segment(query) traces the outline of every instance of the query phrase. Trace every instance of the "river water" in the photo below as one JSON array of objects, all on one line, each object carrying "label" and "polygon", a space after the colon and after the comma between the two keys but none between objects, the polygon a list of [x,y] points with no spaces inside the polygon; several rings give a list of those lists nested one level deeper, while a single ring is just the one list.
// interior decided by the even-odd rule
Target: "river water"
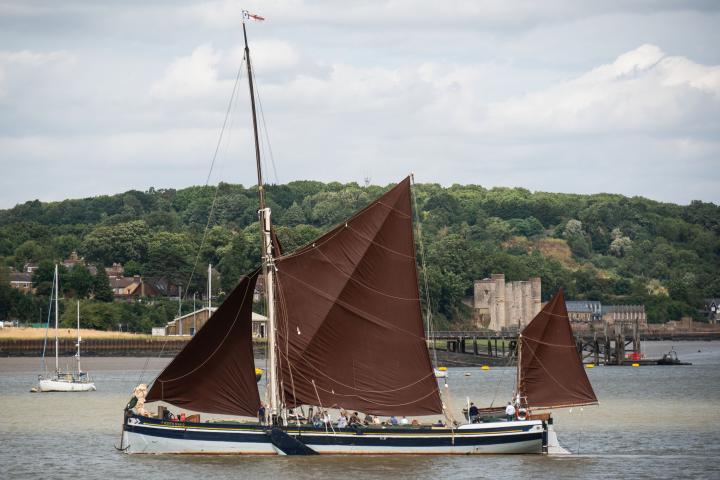
[{"label": "river water", "polygon": [[[30,394],[41,362],[36,358],[0,358],[0,371],[0,478],[104,479],[125,478],[131,479],[262,478],[334,479],[339,478],[429,479],[440,478],[581,478],[585,479],[634,478],[720,478],[720,342],[677,342],[672,344],[682,361],[694,362],[692,366],[658,367],[598,367],[587,371],[601,405],[554,412],[560,442],[574,454],[568,457],[524,456],[433,457],[258,457],[222,456],[133,456],[117,453],[112,445],[119,443],[122,409],[139,379],[150,380],[168,360],[129,358],[85,358],[83,367],[94,375],[98,392]],[[512,390],[515,372],[513,368],[493,368],[487,372],[476,368],[451,369],[449,379],[452,403],[459,410],[469,396],[477,405],[505,405]],[[643,346],[652,358],[670,350],[670,342],[647,343]]]}]

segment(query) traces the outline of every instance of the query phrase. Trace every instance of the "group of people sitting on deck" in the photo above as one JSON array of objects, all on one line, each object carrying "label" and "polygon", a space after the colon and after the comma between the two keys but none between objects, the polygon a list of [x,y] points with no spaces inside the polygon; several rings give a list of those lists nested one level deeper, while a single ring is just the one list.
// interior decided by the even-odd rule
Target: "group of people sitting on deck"
[{"label": "group of people sitting on deck", "polygon": [[[337,421],[333,421],[328,411],[320,408],[316,409],[312,405],[309,409],[307,417],[301,414],[297,414],[292,409],[288,411],[288,421],[291,422],[295,421],[319,428],[327,427],[328,428],[341,428],[367,426],[375,426],[383,428],[395,426],[421,426],[417,419],[410,420],[404,416],[399,418],[393,415],[384,420],[379,417],[368,414],[361,418],[361,414],[357,411],[350,413],[344,409],[340,409]],[[262,424],[267,422],[265,404],[261,404],[258,414],[258,418]],[[431,426],[440,427],[446,426],[441,418]]]},{"label": "group of people sitting on deck", "polygon": [[[526,409],[522,408],[517,409],[512,402],[508,402],[505,408],[505,421],[525,420],[527,415]],[[478,408],[471,402],[467,411],[468,420],[472,423],[480,423],[482,419]]]}]

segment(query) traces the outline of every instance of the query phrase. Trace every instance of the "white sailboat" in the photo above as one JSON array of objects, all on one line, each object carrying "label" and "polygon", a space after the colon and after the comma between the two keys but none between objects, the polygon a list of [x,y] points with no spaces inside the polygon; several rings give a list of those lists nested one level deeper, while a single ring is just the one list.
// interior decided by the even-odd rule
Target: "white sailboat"
[{"label": "white sailboat", "polygon": [[77,350],[75,355],[76,363],[76,371],[62,371],[59,366],[59,350],[58,323],[59,311],[58,307],[59,289],[59,282],[58,267],[56,264],[55,268],[53,288],[54,302],[55,330],[55,371],[51,375],[47,372],[38,378],[38,386],[36,391],[43,392],[75,392],[96,391],[95,385],[88,373],[82,371],[80,359],[81,342],[80,327],[80,301],[77,302],[77,341],[76,346]]}]

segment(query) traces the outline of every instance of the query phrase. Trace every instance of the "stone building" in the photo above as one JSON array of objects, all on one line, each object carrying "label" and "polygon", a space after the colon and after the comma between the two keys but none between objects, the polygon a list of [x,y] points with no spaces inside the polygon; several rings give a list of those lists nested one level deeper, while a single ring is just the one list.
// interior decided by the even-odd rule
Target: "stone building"
[{"label": "stone building", "polygon": [[529,323],[542,308],[541,297],[541,280],[538,276],[525,281],[505,282],[505,274],[493,274],[491,278],[475,281],[474,286],[474,309],[477,326],[496,331],[511,328],[521,328]]},{"label": "stone building", "polygon": [[575,322],[581,322],[585,323],[598,321],[602,320],[602,307],[601,302],[590,300],[568,300],[566,303],[566,307],[570,321]]},{"label": "stone building", "polygon": [[609,326],[622,323],[629,325],[636,324],[640,327],[647,327],[647,318],[644,305],[608,305],[602,307],[602,318],[604,323]]}]

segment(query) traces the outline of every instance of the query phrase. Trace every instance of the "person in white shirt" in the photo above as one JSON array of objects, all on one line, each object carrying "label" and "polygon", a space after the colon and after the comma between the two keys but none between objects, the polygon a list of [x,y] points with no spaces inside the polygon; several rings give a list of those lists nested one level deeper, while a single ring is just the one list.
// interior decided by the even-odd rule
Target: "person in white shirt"
[{"label": "person in white shirt", "polygon": [[409,423],[408,419],[404,416],[403,416],[400,421],[400,424],[405,425],[407,425]]},{"label": "person in white shirt", "polygon": [[511,402],[508,402],[505,412],[506,414],[506,420],[509,421],[513,421],[514,419],[516,410],[515,409]]}]

